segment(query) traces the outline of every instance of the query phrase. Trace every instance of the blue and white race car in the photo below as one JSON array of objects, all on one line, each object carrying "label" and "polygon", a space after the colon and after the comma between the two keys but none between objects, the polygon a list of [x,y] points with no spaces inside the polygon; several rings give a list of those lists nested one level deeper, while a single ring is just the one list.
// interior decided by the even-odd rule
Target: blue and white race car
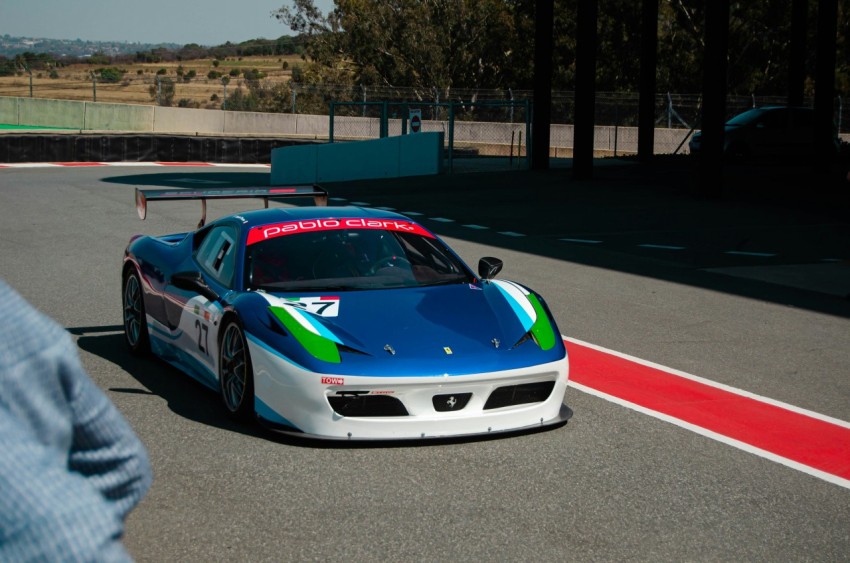
[{"label": "blue and white race car", "polygon": [[192,232],[158,236],[134,236],[126,250],[121,274],[126,343],[134,353],[150,352],[220,393],[227,410],[235,416],[254,419],[275,430],[312,437],[347,440],[436,438],[520,431],[565,423],[573,412],[563,403],[568,379],[567,353],[554,319],[540,295],[515,282],[493,279],[503,264],[496,258],[481,258],[477,275],[434,233],[403,215],[374,209],[324,206],[328,194],[317,186],[197,191],[137,190],[137,207],[143,219],[152,200],[197,199],[204,203],[213,198],[314,196],[319,206],[269,208],[224,216]]}]

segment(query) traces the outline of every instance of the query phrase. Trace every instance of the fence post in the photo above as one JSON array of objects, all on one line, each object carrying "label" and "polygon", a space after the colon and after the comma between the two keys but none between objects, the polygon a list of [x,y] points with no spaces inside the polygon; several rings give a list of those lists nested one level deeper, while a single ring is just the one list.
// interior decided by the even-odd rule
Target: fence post
[{"label": "fence post", "polygon": [[335,102],[331,101],[329,109],[329,143],[334,143],[334,120],[335,106]]},{"label": "fence post", "polygon": [[837,132],[840,136],[841,132],[842,121],[843,107],[843,101],[841,96],[839,94],[838,99],[838,126],[837,124],[838,130]]},{"label": "fence post", "polygon": [[360,87],[362,91],[362,100],[363,102],[362,117],[366,118],[366,105],[367,99],[366,88],[365,86],[361,84]]},{"label": "fence post", "polygon": [[453,173],[453,152],[454,130],[454,110],[455,102],[449,102],[448,106],[449,130],[448,153],[449,167],[449,171]]},{"label": "fence post", "polygon": [[390,125],[387,119],[388,113],[388,103],[384,101],[381,105],[381,132],[380,134],[382,139],[389,136],[390,129]]},{"label": "fence post", "polygon": [[91,72],[90,75],[92,80],[93,96],[93,102],[97,102],[96,91],[96,76],[94,72]]},{"label": "fence post", "polygon": [[401,135],[405,135],[408,133],[407,126],[408,128],[409,105],[405,103],[401,105]]},{"label": "fence post", "polygon": [[526,168],[531,169],[532,154],[534,150],[533,141],[533,137],[531,133],[533,104],[526,98],[524,101],[525,116],[526,140]]},{"label": "fence post", "polygon": [[292,85],[292,114],[297,114],[296,110],[297,88],[297,83],[291,83]]}]

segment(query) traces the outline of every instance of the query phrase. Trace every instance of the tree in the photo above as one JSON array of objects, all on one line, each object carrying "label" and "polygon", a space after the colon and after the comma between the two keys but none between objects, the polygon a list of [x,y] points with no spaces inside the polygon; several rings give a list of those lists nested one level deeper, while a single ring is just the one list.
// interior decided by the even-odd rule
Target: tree
[{"label": "tree", "polygon": [[499,0],[434,0],[427,2],[368,0],[336,0],[336,8],[325,17],[315,6],[312,0],[293,0],[293,7],[283,7],[273,15],[297,32],[308,37],[303,57],[310,62],[304,76],[314,76],[317,83],[330,78],[348,84],[414,87],[419,98],[430,98],[434,86],[441,90],[445,100],[456,86],[467,88],[499,88],[513,84],[514,63],[511,51],[518,41],[513,10],[522,3]]}]

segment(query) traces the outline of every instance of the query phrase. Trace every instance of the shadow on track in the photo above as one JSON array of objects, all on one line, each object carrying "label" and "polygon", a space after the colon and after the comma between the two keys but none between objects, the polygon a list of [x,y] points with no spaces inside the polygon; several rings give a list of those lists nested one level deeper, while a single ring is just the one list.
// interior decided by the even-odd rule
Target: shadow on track
[{"label": "shadow on track", "polygon": [[523,431],[473,437],[451,438],[433,438],[422,440],[381,440],[358,442],[304,438],[294,435],[277,433],[260,425],[236,421],[230,417],[217,394],[182,372],[153,356],[139,357],[132,355],[127,348],[120,324],[97,327],[82,327],[68,328],[69,332],[77,337],[77,343],[80,349],[111,362],[137,380],[145,389],[123,388],[109,388],[109,392],[148,395],[153,395],[163,398],[172,412],[179,416],[198,423],[290,446],[317,449],[353,449],[423,447],[451,444],[480,442],[522,436],[528,436],[561,428],[564,424]]}]

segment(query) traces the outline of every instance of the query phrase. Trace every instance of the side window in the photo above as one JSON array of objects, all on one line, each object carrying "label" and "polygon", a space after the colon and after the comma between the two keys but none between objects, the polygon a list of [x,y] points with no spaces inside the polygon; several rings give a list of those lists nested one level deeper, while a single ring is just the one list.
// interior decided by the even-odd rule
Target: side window
[{"label": "side window", "polygon": [[195,258],[203,270],[224,286],[228,287],[232,286],[236,262],[236,242],[238,235],[235,227],[228,225],[223,225],[214,228],[206,235],[195,253]]}]

